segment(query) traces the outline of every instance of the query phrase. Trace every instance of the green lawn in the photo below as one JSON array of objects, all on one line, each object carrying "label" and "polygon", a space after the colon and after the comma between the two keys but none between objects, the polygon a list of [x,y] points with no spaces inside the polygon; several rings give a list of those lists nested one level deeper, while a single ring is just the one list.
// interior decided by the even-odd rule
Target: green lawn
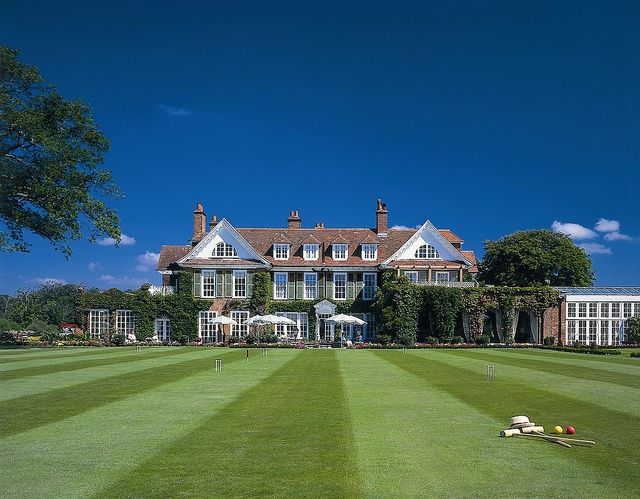
[{"label": "green lawn", "polygon": [[[265,358],[255,349],[246,363],[244,350],[171,348],[80,349],[0,351],[0,493],[5,497],[287,496],[370,497],[446,496],[577,497],[640,497],[640,358],[596,356],[537,350],[416,350],[412,351],[270,350]],[[550,430],[555,424],[576,426],[579,437],[598,441],[594,448],[568,448],[523,438],[499,439],[498,434],[511,416],[524,414]],[[487,382],[484,378],[487,364],[496,365],[497,381]],[[213,371],[216,357],[225,360],[222,373]]]}]

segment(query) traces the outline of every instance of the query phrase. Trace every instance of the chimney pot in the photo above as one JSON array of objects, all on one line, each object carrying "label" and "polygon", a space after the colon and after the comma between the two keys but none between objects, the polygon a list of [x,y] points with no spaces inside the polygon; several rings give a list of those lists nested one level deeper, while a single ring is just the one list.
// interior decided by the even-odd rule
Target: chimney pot
[{"label": "chimney pot", "polygon": [[211,220],[209,223],[210,230],[214,228],[217,225],[218,221],[217,216],[215,215],[213,215]]},{"label": "chimney pot", "polygon": [[196,209],[193,213],[194,232],[193,233],[192,245],[197,244],[206,234],[206,215],[204,211],[201,203],[197,203]]},{"label": "chimney pot", "polygon": [[298,211],[292,210],[288,219],[287,218],[288,225],[288,229],[300,229],[301,227],[301,220],[298,214]]},{"label": "chimney pot", "polygon": [[387,209],[386,204],[381,201],[381,199],[377,199],[376,224],[376,233],[381,236],[386,236],[388,229],[388,213]]}]

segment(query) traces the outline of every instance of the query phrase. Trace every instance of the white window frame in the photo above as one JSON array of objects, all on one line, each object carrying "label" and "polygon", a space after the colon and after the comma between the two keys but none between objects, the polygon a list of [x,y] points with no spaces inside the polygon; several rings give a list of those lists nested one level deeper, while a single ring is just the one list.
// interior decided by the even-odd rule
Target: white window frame
[{"label": "white window frame", "polygon": [[[247,280],[248,278],[246,270],[233,270],[233,288],[232,292],[233,298],[247,298],[247,288],[248,284]],[[237,285],[236,287],[237,281],[242,276],[244,283],[244,293],[237,293]]]},{"label": "white window frame", "polygon": [[[348,289],[348,274],[344,272],[333,273],[333,299],[339,301],[343,301],[347,299],[348,292],[347,287]],[[344,278],[344,297],[338,297],[336,292],[338,288],[337,281],[339,276]]]},{"label": "white window frame", "polygon": [[171,322],[169,318],[165,317],[159,317],[154,320],[154,335],[158,335],[158,340],[164,342],[171,342]]},{"label": "white window frame", "polygon": [[[363,280],[362,299],[366,301],[370,301],[374,299],[377,286],[377,273],[363,273]],[[373,277],[373,282],[371,286],[367,286],[367,277]]]},{"label": "white window frame", "polygon": [[[201,275],[201,298],[215,298],[216,294],[216,270],[202,270]],[[209,292],[205,292],[206,288]]]},{"label": "white window frame", "polygon": [[[274,275],[273,298],[276,300],[284,300],[288,299],[288,276],[289,278],[288,272],[275,272]],[[281,277],[284,276],[284,293],[279,294],[279,286],[282,287],[282,283],[278,283],[278,277]]]},{"label": "white window frame", "polygon": [[237,322],[237,324],[231,326],[231,336],[237,338],[242,338],[248,335],[248,326],[246,323],[249,317],[249,311],[235,310],[230,311],[230,318]]},{"label": "white window frame", "polygon": [[[214,258],[239,258],[236,249],[229,243],[223,241],[219,241],[214,248],[212,256]],[[222,251],[218,251],[219,248],[222,248]]]},{"label": "white window frame", "polygon": [[[349,253],[349,249],[348,251],[349,245],[347,244],[340,243],[338,244],[332,244],[332,259],[338,261],[344,261],[348,259]],[[341,255],[344,253],[343,257]]]},{"label": "white window frame", "polygon": [[[318,295],[318,276],[316,272],[305,272],[303,277],[304,281],[303,287],[304,289],[303,296],[305,300],[313,300],[317,299]],[[314,283],[313,285],[308,285],[307,281],[307,277],[313,277]]]},{"label": "white window frame", "polygon": [[[435,272],[435,282],[438,283],[442,284],[444,283],[448,284],[450,281],[450,272],[446,271],[438,271],[440,272]],[[443,276],[447,277],[443,279]]]},{"label": "white window frame", "polygon": [[361,250],[362,256],[362,260],[367,261],[373,261],[377,260],[377,254],[378,244],[362,244]]},{"label": "white window frame", "polygon": [[414,256],[416,259],[427,260],[436,260],[441,258],[437,249],[433,245],[426,243],[417,248]]},{"label": "white window frame", "polygon": [[209,321],[217,317],[219,312],[215,311],[211,311],[200,311],[198,317],[198,337],[202,339],[207,338],[210,342],[219,343],[219,336],[220,332],[218,324],[210,324]]},{"label": "white window frame", "polygon": [[128,309],[119,309],[115,311],[115,330],[117,334],[123,334],[126,338],[130,334],[135,334],[135,320],[133,315],[133,311]]},{"label": "white window frame", "polygon": [[290,246],[291,245],[283,243],[275,243],[273,246],[273,254],[275,260],[289,260]]},{"label": "white window frame", "polygon": [[[419,278],[419,274],[418,271],[404,271],[404,275],[408,278],[410,282],[415,283],[413,284],[418,283]],[[413,278],[411,277],[416,276]]]},{"label": "white window frame", "polygon": [[93,338],[99,338],[107,335],[109,328],[109,309],[90,309],[89,314],[89,336]]},{"label": "white window frame", "polygon": [[569,302],[571,303],[567,303],[567,317],[576,318],[577,316],[577,304],[573,302]]},{"label": "white window frame", "polygon": [[303,256],[304,260],[308,260],[312,261],[314,260],[318,260],[319,256],[319,244],[303,244]]}]

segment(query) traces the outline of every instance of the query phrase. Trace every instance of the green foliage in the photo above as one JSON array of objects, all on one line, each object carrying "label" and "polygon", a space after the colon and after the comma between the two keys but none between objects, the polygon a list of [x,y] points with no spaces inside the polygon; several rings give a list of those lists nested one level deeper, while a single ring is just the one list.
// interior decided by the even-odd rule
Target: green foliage
[{"label": "green foliage", "polygon": [[87,328],[88,311],[93,308],[102,308],[110,310],[110,329],[105,340],[112,340],[112,335],[115,331],[115,311],[119,309],[132,310],[135,320],[135,331],[136,337],[140,342],[153,335],[154,319],[165,316],[170,320],[172,327],[172,340],[185,343],[197,337],[198,323],[198,311],[208,310],[210,305],[208,301],[193,297],[192,292],[192,274],[182,271],[178,276],[178,292],[171,295],[150,295],[146,289],[141,289],[134,292],[127,292],[116,289],[112,289],[104,291],[94,290],[78,293],[76,307],[76,318],[78,323]]},{"label": "green foliage", "polygon": [[57,327],[46,323],[40,320],[36,320],[27,326],[26,330],[34,332],[36,336],[46,337],[44,338],[48,341],[51,341],[53,339],[57,339],[59,335],[59,331]]},{"label": "green foliage", "polygon": [[6,297],[5,306],[2,310],[5,318],[19,324],[23,328],[35,320],[40,320],[49,324],[57,325],[61,323],[73,322],[74,318],[75,296],[79,286],[72,284],[62,284],[50,282],[42,284],[38,289],[31,291],[19,291],[15,297]]},{"label": "green foliage", "polygon": [[8,319],[0,318],[0,332],[10,331],[11,330],[16,331],[22,329],[20,325],[17,323],[13,321]]},{"label": "green foliage", "polygon": [[272,285],[271,278],[268,272],[261,272],[263,271],[254,273],[253,292],[252,296],[250,299],[250,305],[252,310],[259,315],[264,315],[269,306],[272,295]]},{"label": "green foliage", "polygon": [[625,344],[640,344],[640,316],[635,316],[630,318],[626,319],[625,324]]},{"label": "green foliage", "polygon": [[379,334],[390,336],[395,341],[404,345],[412,345],[416,342],[418,327],[418,318],[422,303],[421,296],[421,289],[411,283],[406,276],[388,277],[382,279],[382,283],[376,295],[375,305],[380,322],[381,329]]},{"label": "green foliage", "polygon": [[499,240],[485,242],[485,255],[479,264],[480,278],[485,283],[503,286],[542,286],[546,285],[559,286],[591,286],[595,276],[592,266],[591,260],[584,250],[575,245],[567,235],[548,230],[531,230],[514,233]]},{"label": "green foliage", "polygon": [[427,309],[430,322],[432,335],[441,338],[452,338],[455,334],[456,323],[462,307],[462,298],[460,289],[435,286],[426,286],[421,288],[422,294],[422,307]]},{"label": "green foliage", "polygon": [[119,219],[113,209],[107,207],[104,199],[110,197],[117,199],[122,195],[113,181],[110,171],[98,169],[109,149],[109,141],[99,130],[87,105],[79,100],[65,100],[52,85],[45,84],[37,68],[18,61],[18,51],[0,46],[0,177],[0,219],[7,229],[0,231],[0,250],[27,252],[30,246],[24,239],[24,230],[30,231],[48,240],[69,258],[72,251],[67,241],[83,238],[83,226],[88,226],[90,242],[105,234],[120,240]]}]

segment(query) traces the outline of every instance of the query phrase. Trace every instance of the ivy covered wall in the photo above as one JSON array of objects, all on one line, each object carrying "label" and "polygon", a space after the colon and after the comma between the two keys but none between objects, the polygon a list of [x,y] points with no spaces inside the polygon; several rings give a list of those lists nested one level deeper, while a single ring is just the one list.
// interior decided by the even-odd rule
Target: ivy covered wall
[{"label": "ivy covered wall", "polygon": [[472,340],[483,336],[484,316],[489,311],[499,311],[502,315],[502,337],[508,342],[512,341],[513,322],[516,310],[531,310],[537,315],[542,315],[545,310],[558,304],[559,292],[551,287],[525,288],[497,287],[453,288],[441,286],[421,286],[413,284],[404,276],[397,276],[394,272],[383,273],[382,283],[377,293],[375,306],[378,317],[378,337],[408,345],[416,343],[420,331],[419,322],[426,322],[431,335],[439,339],[448,340],[462,330],[462,315],[467,314],[469,325],[469,335]]}]

